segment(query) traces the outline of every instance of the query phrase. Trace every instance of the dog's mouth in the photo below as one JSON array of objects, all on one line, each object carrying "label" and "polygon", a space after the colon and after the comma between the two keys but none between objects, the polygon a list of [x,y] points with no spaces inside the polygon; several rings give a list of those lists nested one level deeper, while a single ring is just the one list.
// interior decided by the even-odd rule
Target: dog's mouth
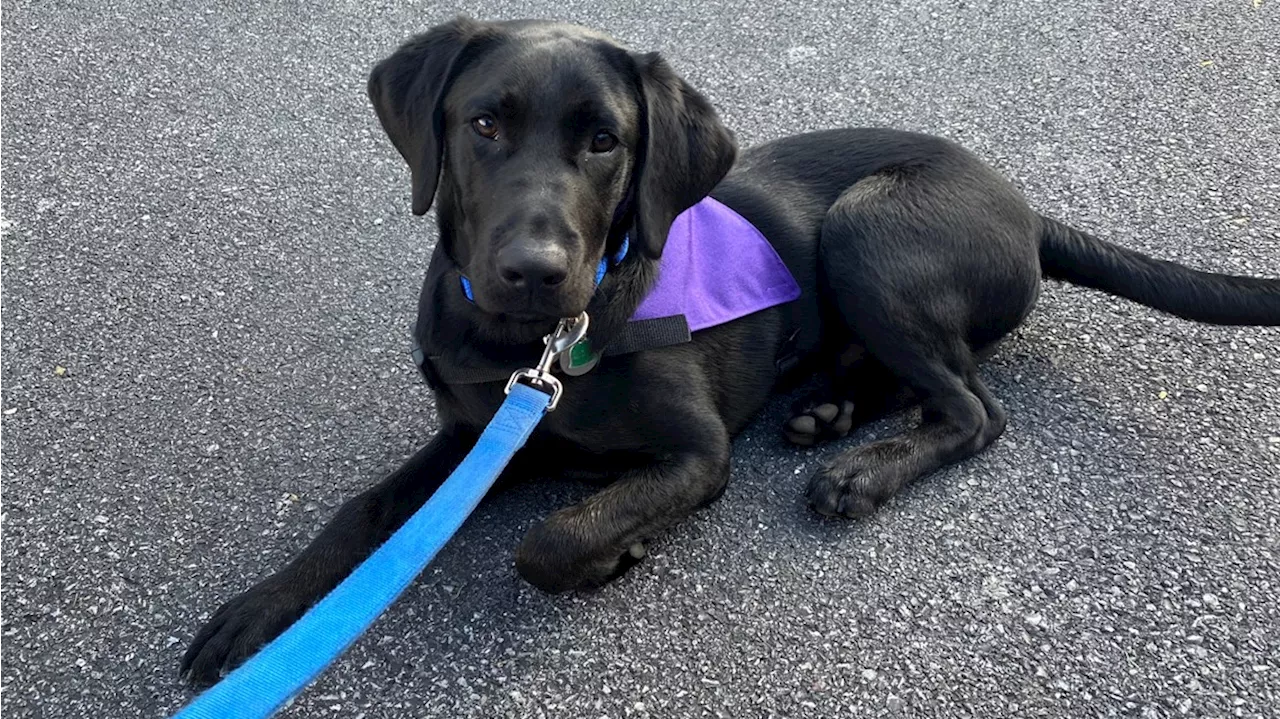
[{"label": "dog's mouth", "polygon": [[544,324],[561,319],[561,315],[536,312],[506,312],[499,313],[499,317],[512,323],[529,325],[534,324]]},{"label": "dog's mouth", "polygon": [[577,317],[585,310],[585,306],[574,310],[566,304],[555,303],[548,305],[535,305],[496,307],[486,309],[486,313],[500,322],[511,326],[523,328],[545,328],[553,325],[559,320],[570,317]]},{"label": "dog's mouth", "polygon": [[478,287],[473,301],[478,308],[499,321],[519,325],[545,324],[569,317],[576,317],[584,311],[590,298],[585,301],[575,292],[557,296],[549,293],[536,297],[531,297],[526,294],[500,291],[482,293]]}]

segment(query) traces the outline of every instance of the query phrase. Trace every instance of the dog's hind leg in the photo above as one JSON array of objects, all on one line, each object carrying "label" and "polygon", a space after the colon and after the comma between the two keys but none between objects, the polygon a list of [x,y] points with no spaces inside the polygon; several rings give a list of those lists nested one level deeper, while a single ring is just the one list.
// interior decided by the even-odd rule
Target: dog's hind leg
[{"label": "dog's hind leg", "polygon": [[889,350],[901,362],[893,366],[899,375],[923,398],[920,425],[899,435],[844,451],[831,460],[811,478],[807,492],[809,503],[817,512],[830,516],[860,516],[870,513],[910,481],[981,451],[1002,433],[1006,422],[1005,412],[977,375],[976,365],[965,347],[958,347],[947,357],[917,353],[918,348],[900,346]]},{"label": "dog's hind leg", "polygon": [[810,505],[823,515],[860,516],[872,511],[910,481],[981,451],[1004,432],[1006,413],[978,376],[976,348],[984,348],[1007,334],[1027,315],[1039,287],[1032,223],[1024,218],[1016,196],[997,183],[982,186],[974,182],[974,170],[962,181],[948,180],[946,174],[919,167],[870,176],[851,187],[834,205],[824,222],[821,255],[833,300],[856,342],[919,398],[922,411],[920,425],[897,436],[860,446],[839,454],[813,476],[807,490]]}]

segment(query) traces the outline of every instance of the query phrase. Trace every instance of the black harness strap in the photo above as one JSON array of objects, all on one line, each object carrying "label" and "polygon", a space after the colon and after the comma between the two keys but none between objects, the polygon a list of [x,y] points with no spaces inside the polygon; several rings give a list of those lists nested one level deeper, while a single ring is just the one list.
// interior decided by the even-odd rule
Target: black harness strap
[{"label": "black harness strap", "polygon": [[661,347],[690,342],[692,338],[685,315],[673,316],[628,322],[604,350],[603,356],[614,356]]}]

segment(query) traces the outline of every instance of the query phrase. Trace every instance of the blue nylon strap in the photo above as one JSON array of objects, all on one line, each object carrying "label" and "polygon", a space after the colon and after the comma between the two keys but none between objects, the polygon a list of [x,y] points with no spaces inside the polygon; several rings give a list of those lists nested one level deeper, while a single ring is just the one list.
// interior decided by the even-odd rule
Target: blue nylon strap
[{"label": "blue nylon strap", "polygon": [[173,719],[263,719],[273,714],[310,683],[377,619],[418,575],[471,514],[514,454],[521,448],[543,416],[550,400],[548,394],[518,382],[467,456],[427,502],[355,570],[286,631],[178,713]]}]

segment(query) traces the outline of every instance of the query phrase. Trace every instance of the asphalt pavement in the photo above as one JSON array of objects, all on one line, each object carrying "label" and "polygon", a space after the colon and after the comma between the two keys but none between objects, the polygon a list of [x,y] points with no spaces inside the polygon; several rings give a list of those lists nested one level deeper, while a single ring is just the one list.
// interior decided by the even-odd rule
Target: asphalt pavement
[{"label": "asphalt pavement", "polygon": [[[339,505],[408,455],[434,430],[433,405],[406,352],[416,295],[435,236],[431,221],[410,215],[408,176],[362,95],[367,69],[407,36],[464,10],[478,17],[556,16],[604,29],[637,48],[658,50],[711,98],[744,144],[846,123],[937,132],[962,142],[1013,178],[1039,210],[1130,247],[1211,270],[1280,277],[1280,3],[1275,0],[1004,3],[997,0],[726,3],[332,1],[282,3],[11,0],[3,13],[3,711],[5,717],[166,717],[192,696],[175,676],[180,653],[209,612],[297,552]],[[516,488],[486,502],[418,584],[282,717],[1280,717],[1280,330],[1199,326],[1094,292],[1051,283],[1033,316],[983,372],[1011,414],[1007,434],[983,455],[916,484],[866,522],[820,521],[803,506],[806,477],[833,448],[797,452],[779,437],[788,399],[781,397],[735,445],[733,481],[723,499],[652,546],[648,561],[597,594],[546,597],[512,571],[512,550],[528,525],[588,491],[566,480]],[[910,416],[867,427],[844,444],[891,432]]]}]

